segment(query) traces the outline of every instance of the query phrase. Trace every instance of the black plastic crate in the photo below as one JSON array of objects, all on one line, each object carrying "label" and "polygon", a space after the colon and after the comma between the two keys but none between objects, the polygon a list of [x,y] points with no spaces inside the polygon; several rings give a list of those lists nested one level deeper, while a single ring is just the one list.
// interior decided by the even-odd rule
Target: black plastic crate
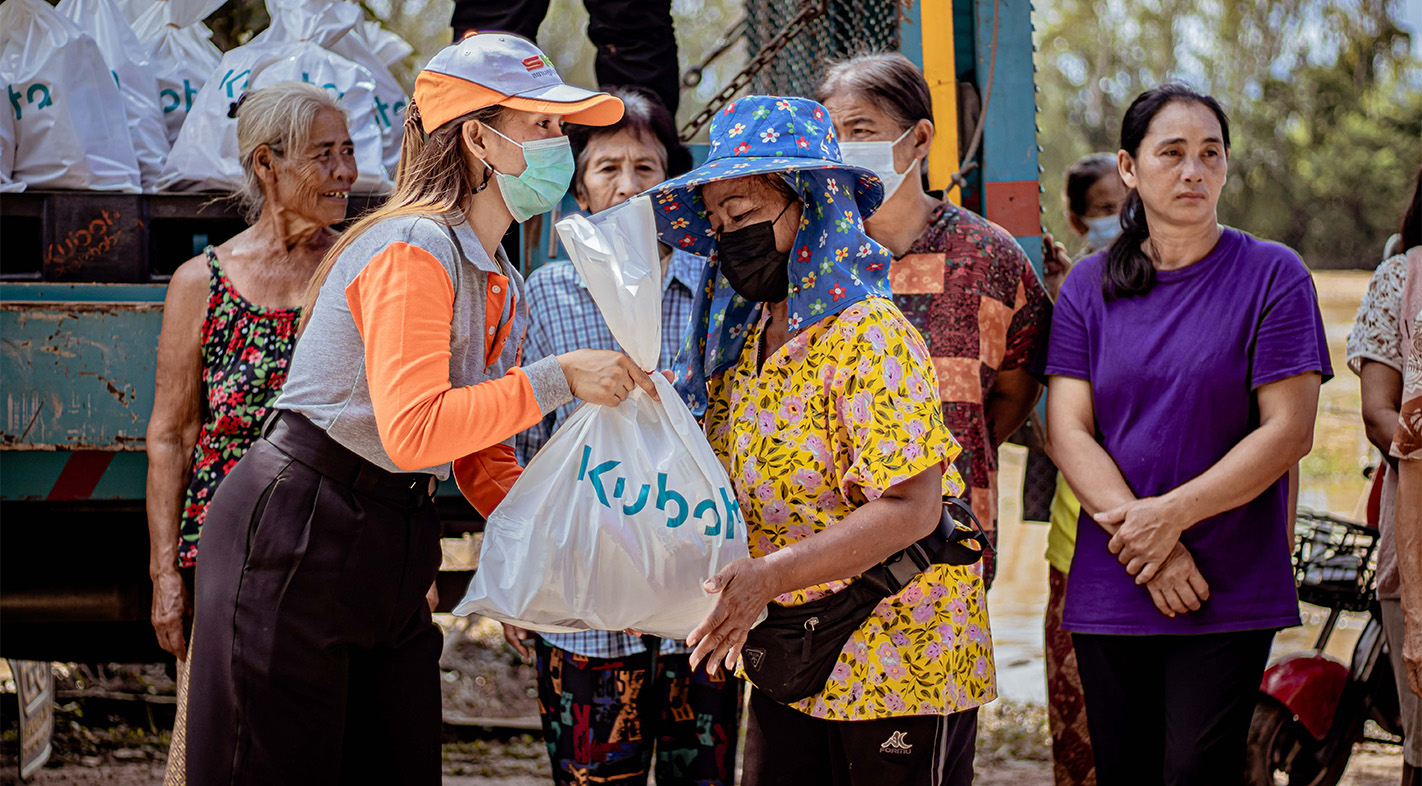
[{"label": "black plastic crate", "polygon": [[1377,529],[1326,514],[1302,509],[1298,512],[1295,529],[1296,537],[1294,561],[1299,597],[1301,601],[1328,608],[1355,611],[1367,611],[1373,599],[1377,566],[1376,547],[1379,533]]}]

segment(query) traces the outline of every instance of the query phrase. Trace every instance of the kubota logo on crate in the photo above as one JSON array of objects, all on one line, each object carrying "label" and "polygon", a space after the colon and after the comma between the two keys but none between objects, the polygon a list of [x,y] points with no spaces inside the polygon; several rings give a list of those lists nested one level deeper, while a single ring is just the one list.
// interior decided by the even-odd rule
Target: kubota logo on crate
[{"label": "kubota logo on crate", "polygon": [[744,523],[737,498],[725,487],[718,488],[721,504],[719,508],[716,499],[703,499],[693,505],[682,493],[668,487],[668,474],[657,473],[654,501],[652,497],[653,486],[649,483],[640,483],[640,491],[632,495],[629,480],[623,476],[605,477],[623,462],[610,460],[591,466],[591,447],[585,444],[577,476],[578,481],[586,480],[593,488],[599,503],[608,508],[615,509],[610,500],[629,500],[620,504],[621,513],[630,516],[640,513],[653,501],[657,510],[667,513],[666,524],[667,528],[677,528],[684,524],[690,516],[702,521],[705,535],[711,538],[723,534],[727,540],[735,538],[735,524],[738,519]]}]

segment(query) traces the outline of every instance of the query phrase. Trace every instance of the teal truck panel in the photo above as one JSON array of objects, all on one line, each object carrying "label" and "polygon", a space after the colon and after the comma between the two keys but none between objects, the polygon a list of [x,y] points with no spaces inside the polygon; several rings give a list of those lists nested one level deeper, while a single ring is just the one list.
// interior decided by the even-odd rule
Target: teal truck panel
[{"label": "teal truck panel", "polygon": [[0,384],[3,388],[5,415],[0,444],[6,451],[142,451],[152,399],[157,340],[162,320],[163,285],[105,285],[5,284],[0,309]]}]

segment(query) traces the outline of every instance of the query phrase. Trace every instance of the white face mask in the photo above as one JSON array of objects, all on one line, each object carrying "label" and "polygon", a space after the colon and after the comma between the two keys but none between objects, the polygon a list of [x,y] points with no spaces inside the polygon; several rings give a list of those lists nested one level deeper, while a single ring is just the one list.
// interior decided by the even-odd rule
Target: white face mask
[{"label": "white face mask", "polygon": [[1109,247],[1122,230],[1119,215],[1112,215],[1082,219],[1088,229],[1086,236],[1088,247],[1091,251],[1100,251]]},{"label": "white face mask", "polygon": [[893,141],[841,142],[840,149],[843,163],[870,170],[883,182],[885,202],[891,197],[909,174],[917,172],[919,160],[915,159],[904,173],[896,172],[894,161],[894,147],[912,132],[912,126],[903,132],[900,137]]}]

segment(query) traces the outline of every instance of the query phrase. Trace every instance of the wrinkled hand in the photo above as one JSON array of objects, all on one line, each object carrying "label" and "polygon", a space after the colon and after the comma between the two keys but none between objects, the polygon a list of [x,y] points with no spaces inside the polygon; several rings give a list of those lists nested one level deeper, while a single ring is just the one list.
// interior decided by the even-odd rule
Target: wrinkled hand
[{"label": "wrinkled hand", "polygon": [[1139,585],[1148,583],[1156,574],[1172,551],[1185,527],[1184,523],[1177,521],[1174,511],[1160,497],[1145,497],[1094,515],[1097,522],[1108,525],[1120,525],[1118,530],[1108,543],[1108,547]]},{"label": "wrinkled hand", "polygon": [[151,619],[160,647],[180,659],[186,661],[187,647],[185,632],[185,622],[191,615],[191,604],[186,585],[176,568],[159,574],[153,578],[153,592]]},{"label": "wrinkled hand", "polygon": [[1403,660],[1407,674],[1407,678],[1410,689],[1417,697],[1422,697],[1422,619],[1414,620],[1408,617],[1404,624]]},{"label": "wrinkled hand", "polygon": [[615,407],[628,397],[635,387],[641,387],[656,400],[660,398],[648,373],[639,368],[628,356],[620,352],[605,350],[582,349],[556,356],[568,382],[572,394],[583,401],[604,406]]},{"label": "wrinkled hand", "polygon": [[1042,238],[1043,248],[1044,273],[1043,280],[1044,286],[1052,300],[1056,300],[1062,284],[1073,265],[1071,258],[1063,244],[1054,240],[1053,236],[1049,233],[1045,233]]},{"label": "wrinkled hand", "polygon": [[1177,541],[1173,549],[1154,578],[1145,585],[1158,611],[1169,618],[1198,610],[1210,595],[1208,583],[1203,577],[1186,547]]},{"label": "wrinkled hand", "polygon": [[533,632],[507,623],[501,623],[505,640],[525,662],[532,658],[532,652],[523,641],[533,637]]},{"label": "wrinkled hand", "polygon": [[750,629],[776,593],[771,589],[762,560],[746,558],[730,563],[702,586],[709,593],[720,593],[716,604],[705,620],[698,624],[687,638],[687,645],[693,647],[689,661],[692,671],[705,660],[708,675],[714,677],[722,664],[728,670],[734,669]]},{"label": "wrinkled hand", "polygon": [[436,611],[440,598],[436,579],[427,591],[426,595],[426,599],[429,609],[432,614]]}]

